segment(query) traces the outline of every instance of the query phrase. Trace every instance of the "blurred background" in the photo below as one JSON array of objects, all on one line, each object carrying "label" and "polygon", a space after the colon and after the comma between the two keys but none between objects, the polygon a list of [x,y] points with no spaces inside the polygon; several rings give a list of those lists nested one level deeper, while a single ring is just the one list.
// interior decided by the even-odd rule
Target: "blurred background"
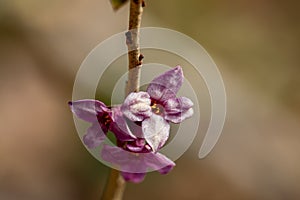
[{"label": "blurred background", "polygon": [[[244,199],[285,200],[300,199],[300,77],[300,63],[299,59],[300,47],[300,5],[297,1],[253,0],[224,0],[153,1],[147,0],[141,25],[170,28],[186,34],[199,42],[209,53],[217,64],[224,79],[228,101],[228,109],[226,122],[223,133],[212,153],[203,160],[199,160],[197,155],[209,121],[209,99],[206,89],[200,90],[198,94],[201,101],[202,119],[198,135],[193,144],[181,158],[176,161],[177,165],[170,174],[162,176],[156,172],[149,173],[142,184],[127,184],[124,200],[151,199],[180,199],[197,200]],[[66,102],[71,100],[73,83],[81,63],[88,53],[99,43],[114,34],[127,29],[128,5],[124,6],[117,13],[113,11],[108,0],[56,0],[52,1],[40,0],[1,0],[0,8],[0,200],[44,200],[61,199],[66,200],[99,199],[103,190],[109,169],[92,157],[82,144],[76,132],[72,116]],[[98,95],[107,102],[111,91],[99,88]],[[111,70],[111,74],[117,77],[122,73],[117,70]],[[144,61],[156,61],[149,55]],[[109,86],[115,83],[102,80]],[[172,63],[166,54],[166,63]],[[125,65],[120,71],[127,70]]]}]

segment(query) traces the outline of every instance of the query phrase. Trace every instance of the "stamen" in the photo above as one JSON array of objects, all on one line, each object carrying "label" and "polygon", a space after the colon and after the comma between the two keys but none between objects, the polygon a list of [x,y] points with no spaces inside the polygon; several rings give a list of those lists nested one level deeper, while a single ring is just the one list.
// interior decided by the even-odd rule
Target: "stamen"
[{"label": "stamen", "polygon": [[127,147],[127,142],[124,142],[123,147],[123,149],[126,149]]},{"label": "stamen", "polygon": [[152,103],[151,108],[152,108],[152,112],[153,112],[158,115],[162,114],[163,112],[163,107],[161,105],[156,103]]}]

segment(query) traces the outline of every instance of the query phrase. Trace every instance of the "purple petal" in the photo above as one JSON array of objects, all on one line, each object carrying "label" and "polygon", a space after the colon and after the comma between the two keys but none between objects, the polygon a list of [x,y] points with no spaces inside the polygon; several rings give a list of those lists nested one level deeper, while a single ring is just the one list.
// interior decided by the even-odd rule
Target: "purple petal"
[{"label": "purple petal", "polygon": [[152,82],[147,89],[147,91],[151,97],[151,99],[153,99],[161,103],[162,103],[167,100],[171,98],[175,98],[176,97],[176,93],[173,92],[169,89],[162,85],[156,84]]},{"label": "purple petal", "polygon": [[169,136],[170,126],[168,122],[161,116],[159,115],[154,114],[149,118],[145,119],[142,123],[142,127],[145,139],[150,146],[154,152],[157,152],[159,148],[163,146],[167,140]]},{"label": "purple petal", "polygon": [[177,98],[173,98],[166,101],[164,105],[165,111],[165,115],[164,117],[165,119],[174,123],[179,123],[193,115],[193,108],[192,110],[193,103],[191,100],[185,97],[181,97]]},{"label": "purple petal", "polygon": [[146,173],[135,173],[121,172],[121,174],[123,177],[125,181],[129,181],[135,183],[139,183],[143,181],[146,175]]},{"label": "purple petal", "polygon": [[123,177],[128,181],[137,182],[141,182],[146,174],[147,170],[158,170],[161,174],[165,174],[169,172],[175,165],[175,163],[162,154],[150,152],[151,153],[132,153],[125,151],[119,147],[111,146],[105,144],[102,149],[101,154],[102,159],[110,163],[115,166],[117,166],[122,173]]},{"label": "purple petal", "polygon": [[145,137],[143,135],[142,127],[141,126],[141,122],[139,122],[137,123],[129,120],[125,120],[127,121],[127,124],[133,135],[137,137],[137,138],[141,138]]},{"label": "purple petal", "polygon": [[173,115],[167,115],[166,114],[165,119],[174,123],[180,123],[184,120],[191,117],[192,116],[194,112],[192,108],[190,108],[190,109],[186,111],[179,114]]},{"label": "purple petal", "polygon": [[108,112],[109,110],[104,103],[101,102],[97,100],[89,99],[85,99],[87,100],[80,100],[72,102],[69,102],[70,107],[73,113],[79,118],[88,122],[96,122],[98,113],[104,112]]},{"label": "purple petal", "polygon": [[172,170],[175,165],[175,163],[171,160],[162,154],[160,153],[148,153],[145,157],[144,162],[146,162],[146,164],[150,169],[159,171],[162,174],[166,174],[170,171]]},{"label": "purple petal", "polygon": [[144,148],[145,150],[145,145],[146,143],[144,139],[139,139],[141,138],[134,140],[136,141],[129,142],[125,142],[127,143],[126,145],[126,149],[130,150],[129,151],[138,153],[143,152]]},{"label": "purple petal", "polygon": [[89,148],[94,148],[98,146],[104,141],[106,136],[102,129],[101,130],[100,123],[99,125],[97,121],[96,123],[92,124],[92,126],[87,129],[87,133],[83,136],[83,141],[85,145]]},{"label": "purple petal", "polygon": [[174,167],[175,166],[175,162],[174,165],[169,165],[165,167],[160,169],[161,170],[157,170],[162,174],[166,174],[170,172]]},{"label": "purple petal", "polygon": [[184,97],[178,97],[180,98],[175,98],[167,100],[164,105],[165,111],[166,112],[168,112],[170,114],[175,114],[179,112],[185,111],[189,109],[193,106],[193,102],[188,98]]},{"label": "purple petal", "polygon": [[151,97],[152,98],[159,101],[163,101],[173,97],[175,97],[175,96],[179,90],[183,82],[183,72],[181,67],[179,66],[176,67],[172,69],[153,79],[151,83],[149,85],[147,89],[147,91]]},{"label": "purple petal", "polygon": [[141,121],[145,118],[151,116],[152,112],[151,113],[151,108],[150,106],[151,102],[149,94],[145,92],[137,92],[139,93],[132,92],[134,93],[130,93],[126,98],[121,108],[121,110],[126,117],[132,121]]},{"label": "purple petal", "polygon": [[121,142],[119,140],[118,146],[123,148],[124,150],[128,150],[129,152],[136,153],[147,153],[152,152],[152,150],[150,146],[146,143],[145,139],[141,138],[138,138],[133,141],[129,141]]},{"label": "purple petal", "polygon": [[137,137],[133,134],[128,125],[126,119],[123,115],[120,109],[120,107],[115,107],[112,109],[112,113],[111,117],[113,122],[110,125],[110,129],[115,135],[117,139],[122,141],[127,140],[132,140],[136,138]]},{"label": "purple petal", "polygon": [[118,167],[119,167],[120,171],[132,173],[146,173],[147,171],[147,166],[144,161],[144,154],[148,154],[146,153],[132,153],[124,150],[119,147],[104,145],[102,149],[101,154],[102,159]]},{"label": "purple petal", "polygon": [[135,153],[133,152],[138,153],[139,153],[143,151],[144,150],[144,146],[139,146],[132,144],[127,144],[126,146],[126,150],[127,149],[132,152]]}]

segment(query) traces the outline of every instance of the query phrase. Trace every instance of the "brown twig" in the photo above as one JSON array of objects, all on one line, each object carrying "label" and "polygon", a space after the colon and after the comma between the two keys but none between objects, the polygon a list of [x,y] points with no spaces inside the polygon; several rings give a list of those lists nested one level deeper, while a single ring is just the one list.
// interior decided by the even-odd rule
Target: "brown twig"
[{"label": "brown twig", "polygon": [[109,176],[107,184],[105,190],[101,199],[104,200],[122,200],[124,191],[126,185],[124,180],[120,175],[119,171],[115,170],[116,169],[111,169],[110,176]]},{"label": "brown twig", "polygon": [[[140,70],[142,65],[142,61],[144,57],[140,52],[139,45],[139,37],[142,13],[145,5],[144,0],[130,0],[129,29],[126,35],[126,42],[128,49],[128,79],[125,91],[127,96],[130,93],[135,91],[135,92],[139,91],[140,83]],[[112,169],[107,185],[103,194],[102,200],[122,200],[122,199],[126,184],[124,180],[118,171],[114,169]]]},{"label": "brown twig", "polygon": [[127,33],[126,34],[126,42],[128,49],[128,60],[129,64],[128,68],[129,72],[128,75],[128,79],[126,89],[126,95],[130,93],[131,92],[138,91],[139,89],[140,77],[140,71],[142,64],[142,60],[143,56],[140,54],[139,43],[139,39],[141,20],[143,10],[144,2],[143,0],[131,0],[130,3],[129,29]]}]

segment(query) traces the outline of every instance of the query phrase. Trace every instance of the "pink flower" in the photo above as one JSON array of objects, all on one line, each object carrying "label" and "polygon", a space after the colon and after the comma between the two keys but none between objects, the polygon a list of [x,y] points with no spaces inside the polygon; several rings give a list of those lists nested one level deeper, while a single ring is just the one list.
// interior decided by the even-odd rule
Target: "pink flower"
[{"label": "pink flower", "polygon": [[[183,73],[181,67],[177,66],[154,79],[149,85],[146,92],[142,92],[132,93],[127,96],[123,104],[112,107],[108,107],[102,102],[95,100],[82,100],[71,102],[69,104],[73,113],[79,118],[91,123],[91,126],[83,137],[84,144],[89,148],[94,148],[103,144],[101,155],[103,159],[119,168],[125,180],[137,183],[142,181],[149,170],[156,170],[163,174],[167,173],[175,166],[174,162],[158,152],[166,142],[169,136],[170,126],[170,122],[179,123],[193,115],[193,104],[191,100],[185,97],[175,97],[183,82]],[[114,132],[117,142],[117,146],[110,146],[104,143],[105,138],[108,131]]]},{"label": "pink flower", "polygon": [[150,83],[147,89],[147,93],[143,92],[133,93],[129,94],[122,106],[122,112],[127,118],[133,121],[142,121],[142,126],[144,137],[155,153],[164,145],[169,136],[169,132],[170,126],[168,122],[179,123],[193,115],[193,102],[189,99],[185,97],[181,97],[177,98],[176,95],[182,85],[184,79],[182,69],[179,65],[173,69],[168,71],[157,77]]}]

